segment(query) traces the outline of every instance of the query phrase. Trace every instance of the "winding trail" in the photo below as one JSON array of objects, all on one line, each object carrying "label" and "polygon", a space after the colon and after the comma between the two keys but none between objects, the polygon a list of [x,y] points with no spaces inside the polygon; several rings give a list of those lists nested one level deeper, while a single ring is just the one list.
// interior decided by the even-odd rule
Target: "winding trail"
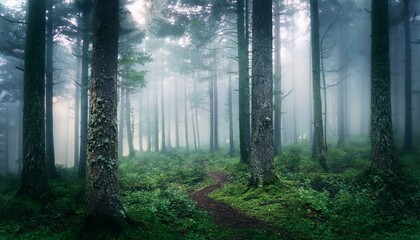
[{"label": "winding trail", "polygon": [[195,201],[198,204],[199,208],[210,213],[213,217],[217,223],[224,227],[230,228],[243,229],[247,229],[251,228],[258,229],[267,229],[269,228],[268,224],[258,219],[253,218],[248,216],[236,209],[222,202],[211,199],[208,195],[212,192],[221,188],[228,180],[228,175],[220,173],[209,173],[208,175],[216,181],[216,183],[198,191],[197,191],[191,195],[191,199]]}]

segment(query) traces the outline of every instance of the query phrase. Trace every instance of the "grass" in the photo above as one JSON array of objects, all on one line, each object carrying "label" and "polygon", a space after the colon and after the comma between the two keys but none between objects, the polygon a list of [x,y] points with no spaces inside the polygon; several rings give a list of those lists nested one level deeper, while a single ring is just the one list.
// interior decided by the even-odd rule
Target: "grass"
[{"label": "grass", "polygon": [[[19,181],[16,175],[0,176],[0,239],[176,239],[368,239],[375,240],[420,239],[420,200],[419,179],[413,176],[420,176],[419,152],[401,153],[400,158],[405,170],[403,174],[398,175],[384,172],[369,171],[369,150],[364,143],[354,141],[342,149],[330,148],[327,157],[330,168],[328,173],[322,172],[317,163],[310,156],[310,146],[289,146],[275,159],[280,181],[265,188],[249,188],[247,184],[250,176],[248,166],[239,163],[239,158],[220,152],[211,154],[203,152],[186,154],[175,151],[167,154],[155,153],[145,153],[133,160],[123,159],[119,165],[119,173],[122,199],[131,221],[124,226],[124,230],[116,233],[111,231],[91,232],[82,228],[85,214],[85,182],[77,178],[77,172],[73,169],[59,169],[61,178],[50,181],[51,197],[47,202],[39,203],[16,197]],[[211,194],[213,198],[225,202],[250,215],[267,221],[274,230],[268,233],[255,229],[230,229],[219,227],[207,213],[200,210],[188,197],[191,193],[212,183],[206,172],[223,172],[230,175],[229,182],[221,189]]]}]

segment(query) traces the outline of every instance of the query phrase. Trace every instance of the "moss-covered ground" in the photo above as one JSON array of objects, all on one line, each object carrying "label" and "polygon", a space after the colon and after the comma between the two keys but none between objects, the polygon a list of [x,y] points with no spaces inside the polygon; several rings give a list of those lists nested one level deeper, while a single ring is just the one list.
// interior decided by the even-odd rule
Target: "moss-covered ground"
[{"label": "moss-covered ground", "polygon": [[[120,162],[119,170],[122,196],[130,220],[119,233],[105,230],[93,232],[83,228],[85,211],[85,182],[79,179],[74,169],[59,169],[60,179],[50,181],[51,195],[50,200],[40,203],[16,197],[19,181],[18,175],[0,176],[0,239],[193,239],[389,239],[420,239],[420,152],[398,154],[404,168],[400,173],[393,173],[374,171],[369,168],[369,150],[365,142],[350,142],[345,148],[330,148],[327,157],[330,168],[328,172],[322,172],[315,160],[310,157],[310,147],[305,145],[289,146],[275,159],[279,178],[277,183],[266,187],[248,188],[249,171],[247,166],[239,163],[239,156],[232,157],[222,152],[211,154],[204,152],[185,154],[180,150],[165,154],[157,153],[144,153],[132,160],[125,159]],[[266,221],[272,230],[268,232],[256,229],[230,229],[221,227],[215,223],[209,214],[198,209],[196,204],[188,198],[191,193],[212,183],[212,179],[207,176],[207,172],[223,172],[229,175],[229,180],[221,189],[211,193],[210,197],[229,204],[249,215]]]}]

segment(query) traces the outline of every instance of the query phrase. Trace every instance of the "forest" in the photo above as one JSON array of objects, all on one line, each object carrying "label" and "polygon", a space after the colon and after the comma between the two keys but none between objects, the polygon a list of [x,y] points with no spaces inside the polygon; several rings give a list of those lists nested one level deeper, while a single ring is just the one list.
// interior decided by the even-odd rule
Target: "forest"
[{"label": "forest", "polygon": [[420,1],[409,0],[0,0],[0,240],[52,239],[105,239],[202,240],[206,239],[317,240],[420,240],[420,124],[420,68],[417,60],[420,56]]}]

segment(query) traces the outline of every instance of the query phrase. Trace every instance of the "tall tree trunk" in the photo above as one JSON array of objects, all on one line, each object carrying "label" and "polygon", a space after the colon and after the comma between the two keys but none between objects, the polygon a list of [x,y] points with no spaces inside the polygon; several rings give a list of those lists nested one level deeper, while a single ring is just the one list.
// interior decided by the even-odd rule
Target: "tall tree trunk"
[{"label": "tall tree trunk", "polygon": [[143,119],[142,121],[143,115],[143,107],[142,109],[143,101],[143,95],[144,94],[140,93],[139,103],[138,116],[139,121],[138,124],[138,135],[139,147],[139,151],[140,153],[143,152]]},{"label": "tall tree trunk", "polygon": [[185,139],[185,143],[186,151],[188,154],[189,150],[188,131],[188,112],[187,105],[188,97],[187,84],[187,80],[184,80],[184,121]]},{"label": "tall tree trunk", "polygon": [[324,56],[321,56],[320,59],[320,68],[322,75],[322,87],[321,87],[323,95],[324,115],[323,113],[324,117],[323,123],[324,123],[323,127],[324,147],[325,151],[328,151],[327,140],[327,126],[328,114],[327,95],[327,91],[326,78],[324,64]]},{"label": "tall tree trunk", "polygon": [[310,0],[311,24],[311,35],[312,57],[313,100],[314,122],[314,137],[315,155],[319,162],[322,169],[327,170],[327,166],[325,154],[325,149],[323,133],[322,107],[321,94],[320,58],[319,30],[318,5],[318,0]]},{"label": "tall tree trunk", "polygon": [[161,84],[161,150],[162,152],[166,152],[166,138],[165,133],[166,135],[165,128],[165,113],[164,100],[165,102],[164,95],[164,81],[162,77]]},{"label": "tall tree trunk", "polygon": [[346,132],[345,130],[346,126],[345,112],[347,109],[347,93],[346,95],[347,89],[347,82],[346,78],[347,73],[346,69],[346,62],[347,56],[346,58],[345,36],[344,37],[345,32],[344,28],[346,28],[346,23],[342,23],[339,31],[338,52],[339,64],[338,83],[337,100],[338,104],[337,109],[338,109],[337,122],[338,138],[337,147],[343,147],[345,142]]},{"label": "tall tree trunk", "polygon": [[130,96],[128,87],[126,87],[125,94],[125,106],[126,110],[125,115],[126,124],[127,134],[127,140],[129,153],[128,157],[132,160],[135,156],[135,154],[133,140],[133,132],[131,120],[131,107]]},{"label": "tall tree trunk", "polygon": [[239,84],[239,127],[240,149],[240,161],[243,163],[250,164],[250,130],[249,97],[250,90],[249,85],[249,74],[248,43],[248,12],[248,0],[237,0],[237,20],[238,54]]},{"label": "tall tree trunk", "polygon": [[91,41],[90,34],[90,24],[91,4],[90,0],[83,0],[82,19],[83,42],[82,49],[82,70],[81,93],[81,104],[80,109],[81,113],[80,118],[80,138],[79,177],[83,179],[86,175],[86,169],[87,147],[88,109],[88,102],[89,74],[88,72],[90,59],[89,54],[89,45]]},{"label": "tall tree trunk", "polygon": [[229,130],[229,153],[232,157],[233,156],[235,151],[234,146],[233,126],[233,112],[232,93],[232,86],[231,73],[229,69],[228,90],[228,104]]},{"label": "tall tree trunk", "polygon": [[404,141],[404,149],[408,151],[412,150],[412,77],[411,42],[410,16],[409,0],[404,0],[404,15],[405,37],[405,118]]},{"label": "tall tree trunk", "polygon": [[154,100],[154,151],[157,152],[159,151],[159,125],[158,102],[158,84],[157,79],[155,83]]},{"label": "tall tree trunk", "polygon": [[273,118],[273,86],[272,43],[272,0],[253,1],[252,38],[252,106],[251,121],[252,125],[251,138],[251,179],[250,184],[257,187],[261,179],[263,185],[267,185],[273,183],[277,178],[274,167]]},{"label": "tall tree trunk", "polygon": [[281,97],[282,93],[281,86],[281,45],[280,18],[280,14],[281,10],[280,1],[282,0],[275,0],[274,19],[274,53],[275,51],[274,60],[274,79],[273,77],[274,83],[274,146],[275,152],[280,153],[281,151],[281,118],[282,104]]},{"label": "tall tree trunk", "polygon": [[48,195],[48,186],[45,168],[45,101],[45,34],[46,22],[45,18],[46,8],[46,4],[45,0],[28,0],[28,20],[25,51],[24,91],[23,100],[24,98],[23,118],[23,156],[24,156],[20,187],[18,195],[39,199],[43,198]]},{"label": "tall tree trunk", "polygon": [[214,150],[217,151],[219,150],[219,134],[218,127],[219,129],[218,120],[218,74],[217,55],[217,50],[214,50],[214,80],[213,84],[214,96],[214,117],[213,121],[214,127],[213,126],[214,136]]},{"label": "tall tree trunk", "polygon": [[[79,151],[80,129],[80,85],[79,87],[80,81],[79,82],[80,72],[80,62],[78,58],[77,61],[76,69],[75,88],[74,100],[75,98],[74,120],[74,168],[78,169],[79,165]],[[81,38],[79,36],[77,40],[77,46],[76,44],[78,51],[76,52],[79,52],[79,47],[81,42]]]},{"label": "tall tree trunk", "polygon": [[[191,108],[194,110],[195,114],[195,124],[196,128],[197,144],[197,148],[200,149],[200,130],[199,125],[198,108],[198,103],[197,103]],[[194,96],[197,96],[197,85],[195,80],[193,83],[193,92]]]},{"label": "tall tree trunk", "polygon": [[91,96],[89,125],[87,190],[87,224],[94,227],[110,227],[118,228],[120,222],[125,219],[125,211],[119,195],[119,186],[117,173],[118,165],[118,151],[117,147],[118,141],[117,110],[118,106],[117,71],[118,47],[119,11],[119,1],[111,0],[95,0],[93,16],[93,30],[92,75],[90,89]]},{"label": "tall tree trunk", "polygon": [[214,113],[214,74],[213,76],[209,78],[209,133],[209,146],[210,152],[214,151],[215,149],[214,142],[215,144],[214,135],[215,131],[214,130],[214,125],[215,127],[214,120],[215,122]]},{"label": "tall tree trunk", "polygon": [[191,108],[191,117],[192,127],[193,135],[194,145],[194,149],[196,152],[198,148],[197,147],[197,140],[196,129],[196,125],[194,119],[194,110],[195,109]]},{"label": "tall tree trunk", "polygon": [[391,113],[390,80],[389,42],[389,18],[388,1],[372,1],[372,32],[371,36],[372,44],[371,56],[372,60],[371,67],[371,138],[372,160],[373,166],[379,169],[390,170],[396,168],[396,155],[393,136]]},{"label": "tall tree trunk", "polygon": [[46,150],[46,166],[47,176],[50,178],[57,178],[58,176],[55,165],[54,137],[53,118],[53,43],[53,0],[48,0],[47,3],[48,18],[47,22],[46,45],[46,82],[45,99],[46,103],[45,108],[46,134],[45,138]]},{"label": "tall tree trunk", "polygon": [[[124,110],[125,106],[124,101],[125,100],[124,96],[124,92],[125,88],[124,87],[120,87],[119,105],[118,122],[118,140],[119,138],[118,145],[118,158],[120,161],[123,157],[124,146],[123,145],[123,139],[124,133],[123,135],[124,125]],[[123,79],[122,81],[121,79],[121,85],[122,83]]]},{"label": "tall tree trunk", "polygon": [[178,104],[178,80],[175,80],[175,86],[177,87],[174,87],[175,103],[175,148],[179,149],[179,121]]},{"label": "tall tree trunk", "polygon": [[150,152],[151,152],[152,141],[151,138],[152,138],[151,135],[152,134],[151,131],[152,131],[150,111],[151,111],[150,104],[150,91],[147,91],[147,125],[147,151]]}]

